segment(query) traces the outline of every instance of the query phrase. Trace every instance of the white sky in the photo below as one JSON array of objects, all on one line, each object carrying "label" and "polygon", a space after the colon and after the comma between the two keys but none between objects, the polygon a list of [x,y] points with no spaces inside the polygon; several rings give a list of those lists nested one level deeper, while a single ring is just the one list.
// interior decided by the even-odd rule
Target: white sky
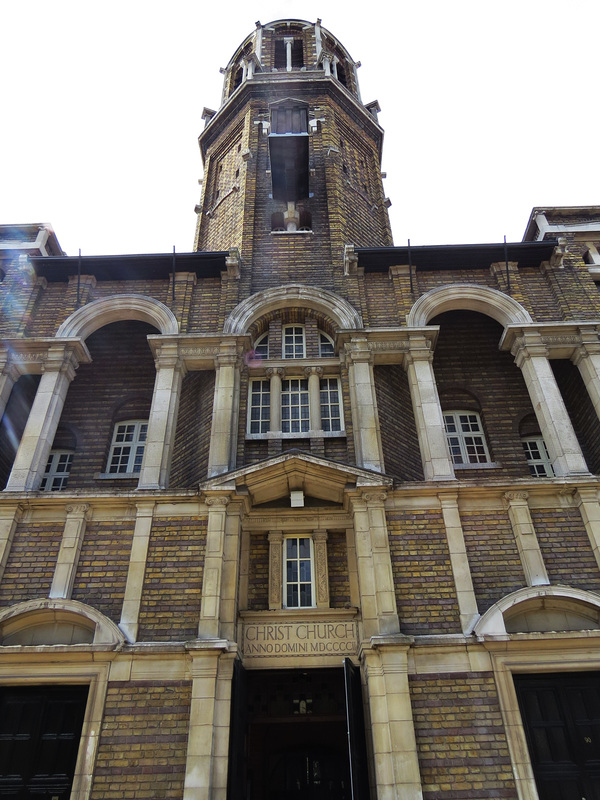
[{"label": "white sky", "polygon": [[50,222],[68,255],[84,254],[188,251],[192,248],[202,166],[197,143],[203,107],[219,108],[222,80],[219,70],[256,23],[289,17],[321,21],[362,64],[359,74],[363,102],[378,99],[382,108],[379,120],[386,132],[383,166],[395,243],[430,244],[521,240],[532,206],[600,204],[598,141],[600,137],[598,38],[600,11],[599,0],[453,0],[379,0],[375,2],[340,0],[261,2],[184,0],[0,0],[0,73],[2,80],[0,139],[0,223]]}]

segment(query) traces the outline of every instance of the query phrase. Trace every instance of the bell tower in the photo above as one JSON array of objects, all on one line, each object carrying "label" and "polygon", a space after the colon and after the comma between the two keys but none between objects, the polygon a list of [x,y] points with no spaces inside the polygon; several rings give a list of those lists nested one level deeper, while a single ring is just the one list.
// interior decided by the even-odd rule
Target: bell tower
[{"label": "bell tower", "polygon": [[238,248],[242,257],[242,291],[256,292],[276,282],[304,282],[333,289],[340,288],[345,245],[381,247],[393,245],[381,173],[382,130],[377,120],[378,103],[363,104],[360,96],[356,63],[341,43],[317,21],[281,20],[257,27],[241,44],[225,69],[222,102],[217,112],[205,108],[206,127],[198,139],[206,172],[198,212],[195,250],[226,250]]}]

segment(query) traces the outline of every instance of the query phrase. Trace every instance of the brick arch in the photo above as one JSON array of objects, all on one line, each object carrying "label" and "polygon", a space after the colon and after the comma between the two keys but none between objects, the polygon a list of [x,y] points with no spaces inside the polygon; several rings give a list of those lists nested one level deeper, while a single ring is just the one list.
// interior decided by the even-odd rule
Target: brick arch
[{"label": "brick arch", "polygon": [[246,334],[257,320],[274,311],[294,307],[310,309],[318,319],[320,315],[333,321],[336,329],[359,329],[363,327],[362,319],[358,311],[345,300],[332,292],[322,289],[315,289],[309,286],[297,284],[290,284],[257,293],[244,300],[231,312],[224,325],[224,333],[236,335]]},{"label": "brick arch", "polygon": [[94,301],[79,308],[63,322],[56,333],[56,337],[76,337],[85,339],[101,327],[114,322],[128,320],[135,320],[148,323],[157,329],[164,335],[178,333],[178,324],[175,317],[168,307],[156,299],[136,294],[124,294]]},{"label": "brick arch", "polygon": [[527,587],[523,588],[504,597],[490,608],[479,620],[473,629],[473,633],[478,637],[507,635],[506,620],[519,614],[520,611],[533,613],[544,608],[544,604],[551,604],[553,610],[569,612],[593,618],[598,622],[593,629],[600,627],[600,598],[596,595],[586,591],[564,586],[553,586],[545,585]]},{"label": "brick arch", "polygon": [[510,324],[532,323],[532,319],[527,310],[511,297],[495,289],[473,284],[455,284],[435,288],[423,295],[416,301],[408,315],[407,320],[408,327],[419,327],[427,325],[432,318],[446,311],[459,310],[468,310],[478,312],[493,318],[504,327]]}]

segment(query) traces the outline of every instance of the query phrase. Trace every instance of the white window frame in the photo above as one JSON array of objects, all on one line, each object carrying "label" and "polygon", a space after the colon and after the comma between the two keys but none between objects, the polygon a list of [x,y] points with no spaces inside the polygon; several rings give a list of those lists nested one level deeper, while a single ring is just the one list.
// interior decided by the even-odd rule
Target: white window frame
[{"label": "white window frame", "polygon": [[480,416],[477,412],[461,409],[443,412],[444,421],[450,454],[455,467],[463,468],[467,467],[474,468],[491,463],[489,452]]},{"label": "white window frame", "polygon": [[255,343],[254,350],[254,358],[264,360],[269,359],[269,333],[267,332],[262,334]]},{"label": "white window frame", "polygon": [[[248,434],[264,434],[269,432],[270,428],[270,402],[271,390],[269,378],[257,378],[250,380],[249,384],[248,405],[248,419],[247,430]],[[255,398],[258,402],[254,403]]]},{"label": "white window frame", "polygon": [[[286,360],[302,359],[306,358],[306,342],[305,329],[304,325],[291,324],[282,326],[282,358]],[[286,339],[289,334],[291,331],[292,341],[289,346],[292,347],[291,354],[287,354],[286,349],[288,346]]]},{"label": "white window frame", "polygon": [[[333,341],[331,337],[327,334],[320,330],[318,331],[319,339],[319,357],[324,358],[331,357],[335,357],[335,346]],[[332,352],[328,353],[323,352],[324,349],[328,349],[330,347]]]},{"label": "white window frame", "polygon": [[[316,608],[315,559],[313,536],[300,534],[284,535],[283,544],[283,583],[282,602],[283,608],[290,609]],[[300,558],[300,540],[308,541],[309,553],[308,558]],[[310,590],[310,603],[302,603],[302,586],[308,586]],[[309,561],[309,578],[300,575],[300,563]],[[288,555],[288,543],[297,541],[297,554],[295,558]],[[288,580],[288,565],[296,562],[296,579]],[[297,603],[289,602],[288,588],[296,587],[297,593]]]},{"label": "white window frame", "polygon": [[521,441],[530,471],[533,477],[554,477],[554,472],[550,456],[542,435],[537,435],[521,437]]},{"label": "white window frame", "polygon": [[[148,419],[127,420],[115,423],[105,474],[112,477],[136,476],[140,474],[145,449],[148,426]],[[129,440],[121,439],[121,435],[131,435]],[[129,449],[128,453],[117,452],[124,449]],[[131,427],[131,431],[127,431],[127,427]],[[117,458],[119,461],[113,464]],[[125,465],[125,469],[119,468]]]},{"label": "white window frame", "polygon": [[70,473],[74,454],[72,450],[58,449],[53,449],[50,453],[40,487],[40,491],[60,491],[66,488]]},{"label": "white window frame", "polygon": [[311,429],[309,383],[308,378],[290,376],[282,379],[280,403],[281,409],[281,430],[283,434],[292,434],[298,436],[308,433]]},{"label": "white window frame", "polygon": [[[334,376],[326,376],[320,379],[320,391],[321,429],[327,432],[334,432],[339,433],[344,431],[343,404],[340,379]],[[337,393],[337,400],[333,397],[333,393]]]}]

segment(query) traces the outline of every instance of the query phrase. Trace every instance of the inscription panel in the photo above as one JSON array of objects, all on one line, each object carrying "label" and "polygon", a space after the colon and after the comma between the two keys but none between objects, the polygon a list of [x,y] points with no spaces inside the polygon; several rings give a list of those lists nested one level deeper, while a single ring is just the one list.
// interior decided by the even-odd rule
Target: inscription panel
[{"label": "inscription panel", "polygon": [[358,630],[356,620],[348,617],[342,618],[327,617],[296,619],[274,618],[268,619],[244,619],[242,626],[242,650],[244,661],[259,659],[279,659],[287,657],[333,661],[337,663],[346,656],[356,655],[358,650]]}]

